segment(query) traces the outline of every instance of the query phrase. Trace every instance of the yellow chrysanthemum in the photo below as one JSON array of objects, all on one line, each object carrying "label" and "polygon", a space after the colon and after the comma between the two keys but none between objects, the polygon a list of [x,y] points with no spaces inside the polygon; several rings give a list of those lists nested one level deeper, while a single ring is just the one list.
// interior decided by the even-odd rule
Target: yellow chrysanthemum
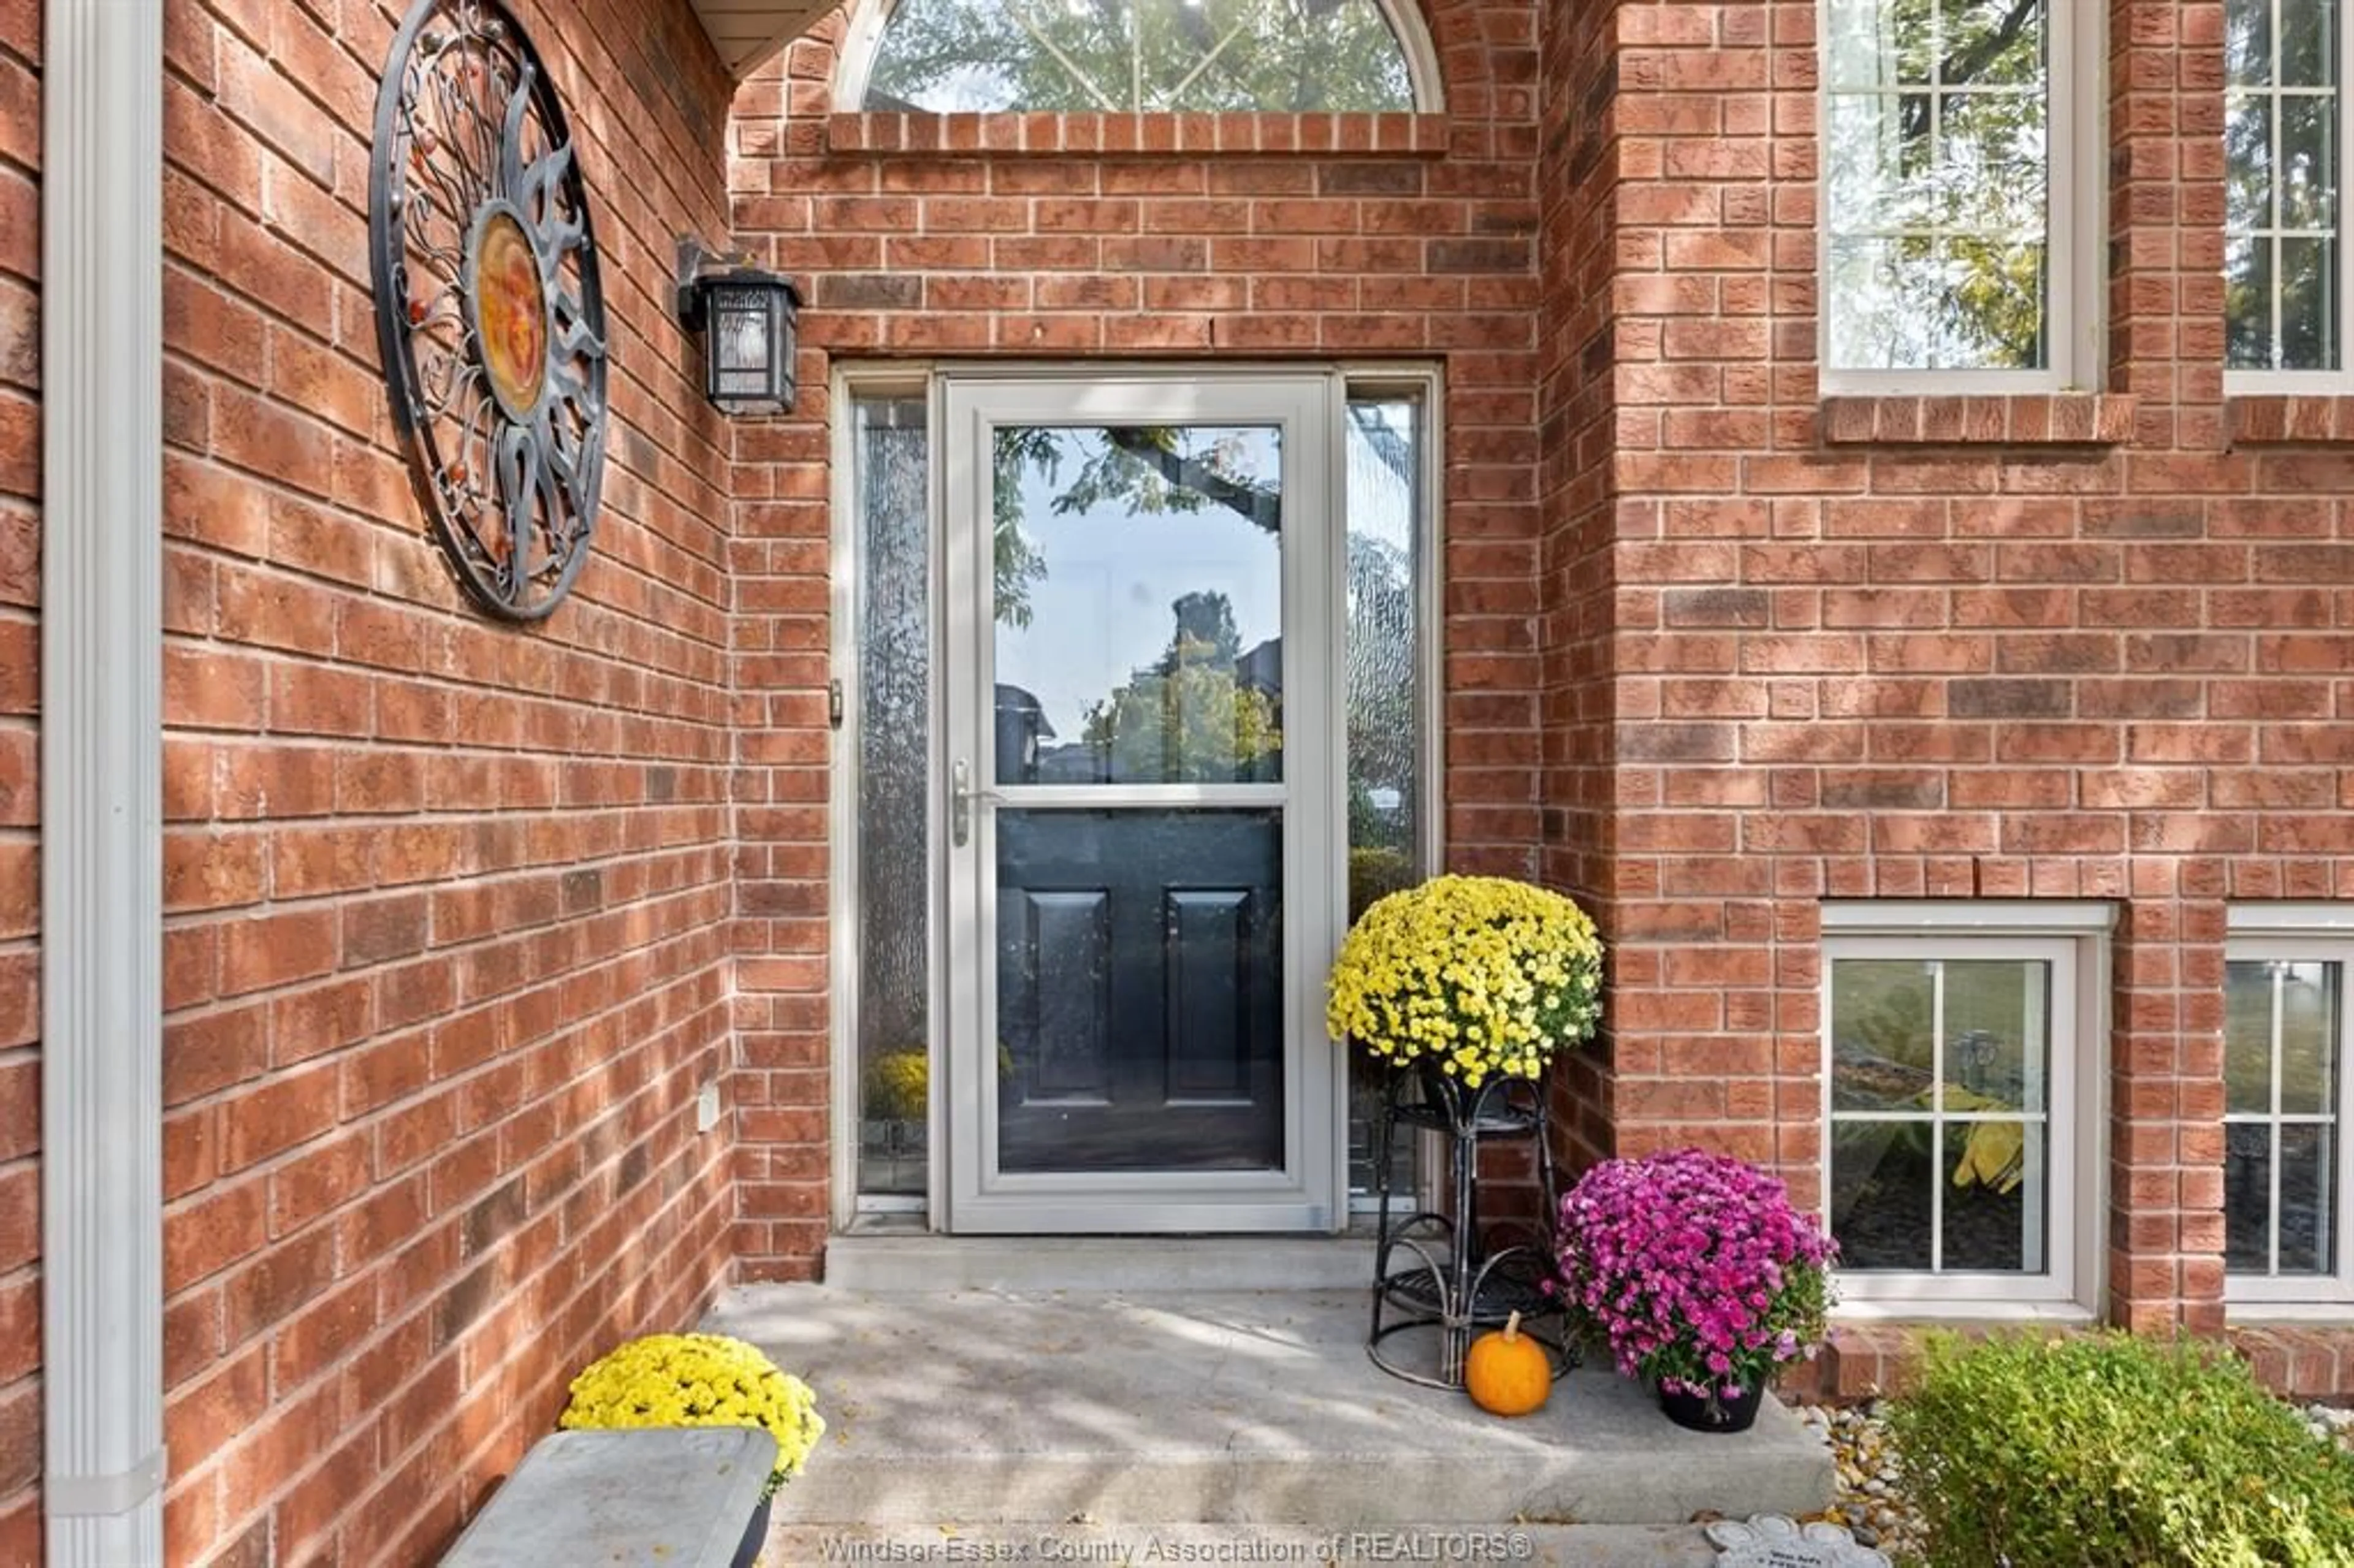
[{"label": "yellow chrysanthemum", "polygon": [[920,1120],[926,1117],[928,1100],[928,1058],[925,1048],[917,1047],[886,1053],[869,1065],[864,1075],[863,1114],[871,1119]]},{"label": "yellow chrysanthemum", "polygon": [[732,1337],[697,1333],[652,1335],[627,1341],[581,1372],[570,1383],[571,1400],[558,1422],[564,1429],[625,1429],[681,1426],[756,1426],[767,1430],[779,1445],[777,1461],[763,1493],[766,1498],[799,1472],[826,1428],[809,1386],[780,1370],[758,1348]]},{"label": "yellow chrysanthemum", "polygon": [[1448,875],[1379,899],[1348,933],[1331,973],[1327,1023],[1335,1039],[1354,1041],[1394,1065],[1428,1058],[1441,1070],[1476,1087],[1492,1074],[1536,1079],[1553,1053],[1589,1040],[1599,1021],[1603,948],[1590,918],[1565,895],[1511,879]]}]

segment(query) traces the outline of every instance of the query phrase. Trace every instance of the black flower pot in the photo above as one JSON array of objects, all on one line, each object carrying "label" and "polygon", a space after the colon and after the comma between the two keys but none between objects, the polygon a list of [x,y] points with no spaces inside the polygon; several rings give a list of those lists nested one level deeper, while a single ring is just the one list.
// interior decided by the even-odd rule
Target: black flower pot
[{"label": "black flower pot", "polygon": [[1748,1386],[1738,1397],[1729,1400],[1685,1392],[1670,1392],[1663,1384],[1656,1390],[1661,1409],[1674,1424],[1691,1430],[1713,1434],[1734,1434],[1751,1428],[1766,1393],[1763,1379]]},{"label": "black flower pot", "polygon": [[752,1516],[731,1563],[731,1568],[754,1568],[765,1545],[770,1521],[772,1498],[764,1497]]}]

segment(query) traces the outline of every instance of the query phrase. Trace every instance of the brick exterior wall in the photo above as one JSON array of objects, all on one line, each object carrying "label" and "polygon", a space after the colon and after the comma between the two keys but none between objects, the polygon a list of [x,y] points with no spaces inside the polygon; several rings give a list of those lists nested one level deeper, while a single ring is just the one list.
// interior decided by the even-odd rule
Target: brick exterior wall
[{"label": "brick exterior wall", "polygon": [[[168,0],[166,111],[166,1217],[167,1537],[175,1563],[429,1562],[487,1489],[555,1420],[570,1373],[626,1333],[689,1324],[729,1270],[733,1139],[692,1131],[696,1086],[731,1070],[729,427],[704,400],[667,296],[674,235],[723,233],[725,72],[686,7],[662,0],[522,5],[582,138],[610,315],[614,424],[596,556],[569,603],[541,629],[497,626],[463,605],[421,526],[378,376],[364,217],[376,85],[398,7],[348,0]],[[18,909],[16,855],[0,865]]]},{"label": "brick exterior wall", "polygon": [[[1776,1383],[1776,1393],[1787,1399],[1854,1405],[1907,1393],[1914,1384],[1924,1363],[1928,1331],[1921,1324],[1884,1321],[1836,1323],[1813,1361],[1793,1363]],[[2223,1340],[2247,1364],[2255,1381],[2279,1396],[2302,1403],[2344,1404],[2354,1388],[2354,1325],[2273,1323],[2228,1327]],[[2017,1324],[1948,1324],[1941,1327],[1966,1336],[2017,1331]],[[2044,1332],[2065,1334],[2086,1330],[2048,1325]]]},{"label": "brick exterior wall", "polygon": [[38,419],[40,329],[38,307],[41,20],[34,0],[0,1],[0,1563],[33,1561],[40,1552],[38,1489],[42,1432],[38,1379],[40,1314],[38,1180],[38,967],[37,768],[40,424]]},{"label": "brick exterior wall", "polygon": [[[2117,899],[2109,1227],[2113,1315],[2139,1328],[2221,1326],[2221,944],[2226,899],[2344,895],[2354,883],[2342,816],[2353,548],[2338,493],[2354,470],[2326,440],[2344,421],[2327,401],[2221,397],[2219,5],[2117,4],[2110,19],[2109,390],[2045,397],[1826,398],[1816,369],[1815,10],[1808,4],[1561,4],[1547,10],[1542,45],[1513,13],[1442,5],[1429,18],[1448,74],[1449,112],[1391,123],[1276,117],[881,116],[830,114],[837,16],[738,95],[733,179],[738,235],[811,288],[806,380],[842,356],[1427,356],[1447,367],[1448,822],[1456,865],[1540,874],[1589,900],[1617,946],[1607,1041],[1561,1075],[1573,1159],[1702,1140],[1781,1167],[1808,1202],[1819,1183],[1819,902],[1826,897],[2086,897]],[[824,1010],[811,965],[780,969],[801,1029],[778,1032],[774,1159],[814,1171]],[[773,434],[776,523],[818,552],[826,537],[821,401],[803,428]],[[813,955],[822,888],[779,869],[746,899],[795,909],[780,958]],[[819,1233],[814,1178],[777,1187],[749,1211]],[[807,813],[779,813],[779,847],[807,848]],[[1533,340],[1502,313],[1536,304]]]},{"label": "brick exterior wall", "polygon": [[1816,7],[1788,3],[1618,6],[1615,320],[1609,338],[1614,418],[1615,839],[1607,875],[1617,947],[1608,1075],[1621,1153],[1702,1139],[1784,1167],[1806,1199],[1819,1187],[1819,899],[2076,897],[2117,900],[2108,1195],[2112,1316],[2139,1329],[2221,1327],[2221,948],[2226,900],[2354,897],[2354,451],[2329,442],[2333,405],[2221,396],[2221,5],[2122,0],[2109,7],[2109,397],[1822,399],[1816,359]]},{"label": "brick exterior wall", "polygon": [[[1613,633],[1615,387],[1608,369],[1615,316],[1623,308],[1616,249],[1619,126],[1616,11],[1607,0],[1565,0],[1547,12],[1543,36],[1541,163],[1543,306],[1539,360],[1541,586],[1541,878],[1577,897],[1610,939],[1622,931],[1613,877],[1617,842],[1613,768],[1618,753],[1612,697],[1620,653]],[[1553,1107],[1573,1170],[1611,1152],[1615,1084],[1600,1046],[1575,1054],[1552,1075]],[[1635,301],[1664,285],[1638,281],[1627,286]]]}]

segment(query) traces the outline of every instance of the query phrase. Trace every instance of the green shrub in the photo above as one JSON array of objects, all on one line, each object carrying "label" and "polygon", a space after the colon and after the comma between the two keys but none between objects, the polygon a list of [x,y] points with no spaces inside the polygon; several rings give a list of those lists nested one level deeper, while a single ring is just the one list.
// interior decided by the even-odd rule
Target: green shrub
[{"label": "green shrub", "polygon": [[2308,1431],[2299,1414],[2259,1388],[2243,1364],[2212,1347],[2161,1344],[2107,1332],[2047,1341],[2031,1334],[2000,1336],[1972,1345],[1947,1335],[1932,1337],[1918,1392],[1895,1402],[1889,1419],[1908,1493],[1925,1519],[1931,1568],[2174,1568],[2354,1564],[2354,1459]]}]

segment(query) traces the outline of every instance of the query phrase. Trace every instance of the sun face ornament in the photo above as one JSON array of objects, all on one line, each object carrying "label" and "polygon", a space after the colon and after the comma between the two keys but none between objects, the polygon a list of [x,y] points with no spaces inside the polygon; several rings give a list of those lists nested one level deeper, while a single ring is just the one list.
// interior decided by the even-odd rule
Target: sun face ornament
[{"label": "sun face ornament", "polygon": [[525,622],[546,618],[568,592],[590,550],[602,477],[607,421],[607,336],[597,251],[578,158],[560,101],[530,38],[501,0],[416,0],[393,42],[379,91],[371,164],[371,260],[379,343],[394,416],[428,516],[462,590],[484,611]]}]

